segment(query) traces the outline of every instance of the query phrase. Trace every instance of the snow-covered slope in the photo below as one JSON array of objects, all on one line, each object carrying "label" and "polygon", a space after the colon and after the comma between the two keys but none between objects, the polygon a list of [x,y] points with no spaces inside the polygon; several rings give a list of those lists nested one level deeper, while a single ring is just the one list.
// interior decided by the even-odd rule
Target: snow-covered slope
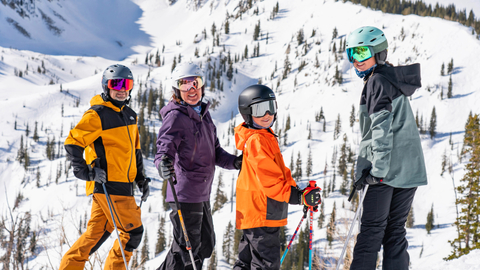
[{"label": "snow-covered slope", "polygon": [[[307,182],[305,169],[308,152],[312,153],[313,169],[312,178],[322,187],[333,179],[332,155],[335,149],[339,150],[345,133],[349,147],[355,152],[359,143],[358,122],[351,128],[348,123],[353,104],[357,110],[362,83],[342,53],[335,55],[332,51],[334,43],[337,50],[351,31],[362,25],[373,25],[383,29],[389,41],[389,61],[396,65],[418,63],[422,65],[423,87],[415,93],[411,102],[413,109],[427,126],[434,106],[437,114],[437,135],[432,139],[426,134],[421,136],[428,171],[429,185],[419,188],[414,202],[415,226],[408,231],[412,269],[479,269],[473,264],[476,252],[456,261],[446,263],[441,259],[451,254],[449,240],[455,239],[455,228],[451,225],[455,220],[454,190],[463,174],[464,166],[457,158],[462,145],[464,125],[469,113],[480,113],[477,77],[480,45],[470,29],[457,23],[434,18],[385,14],[356,5],[329,0],[278,1],[280,10],[273,19],[271,14],[278,0],[257,1],[241,16],[228,18],[230,33],[225,35],[225,17],[239,14],[238,2],[229,0],[207,0],[197,9],[192,0],[180,0],[170,6],[167,1],[142,0],[128,1],[90,1],[36,1],[36,17],[22,18],[11,7],[0,5],[0,22],[10,17],[30,33],[30,39],[21,34],[11,23],[0,23],[0,114],[4,116],[0,121],[0,208],[2,216],[8,215],[7,198],[11,208],[20,191],[25,199],[15,213],[32,212],[32,228],[40,230],[38,254],[29,260],[29,269],[55,269],[59,264],[61,256],[78,237],[79,226],[89,217],[90,198],[84,196],[84,182],[62,172],[57,185],[56,174],[66,164],[63,156],[52,161],[46,159],[45,148],[48,141],[55,137],[57,151],[71,127],[80,119],[92,96],[101,92],[100,80],[103,69],[119,60],[131,68],[136,79],[133,107],[139,112],[136,96],[141,81],[143,92],[147,87],[158,88],[162,84],[166,98],[171,95],[168,79],[174,59],[181,55],[183,61],[191,60],[202,65],[220,66],[220,59],[228,56],[241,58],[233,66],[236,71],[231,82],[223,75],[224,91],[207,92],[207,99],[221,103],[212,113],[221,143],[227,151],[234,153],[234,137],[227,131],[233,123],[242,123],[236,107],[238,93],[247,86],[261,81],[278,92],[278,128],[283,130],[288,116],[292,119],[287,142],[282,148],[286,164],[301,154],[304,175],[299,185],[305,186]],[[146,269],[155,269],[164,258],[165,252],[155,257],[154,250],[160,215],[167,219],[166,234],[172,233],[167,214],[162,207],[161,183],[150,157],[145,160],[147,175],[154,178],[151,196],[143,206],[142,218],[148,235],[151,260],[146,263]],[[343,178],[336,173],[336,190],[323,200],[328,220],[335,201],[341,236],[349,229],[339,219],[343,217],[353,218],[347,198],[338,192]],[[230,269],[220,254],[224,231],[229,221],[234,223],[235,217],[229,203],[214,215],[219,263],[219,269]],[[323,257],[339,256],[343,242],[339,236],[330,249],[326,243],[326,230],[315,227],[314,249]],[[28,172],[15,160],[22,135],[32,157]],[[101,269],[100,265],[115,237],[111,237],[91,259],[87,269]],[[229,199],[237,172],[218,169],[217,178],[222,172],[225,192]],[[290,236],[301,217],[300,207],[291,206],[289,220]],[[439,225],[428,235],[425,229],[426,217],[433,204],[435,212],[435,224]],[[64,30],[58,37],[46,26],[40,10],[56,21],[55,26]],[[443,152],[447,154],[453,165],[453,174],[440,175]],[[157,54],[164,63],[161,67],[145,65],[146,53]],[[442,62],[446,66],[454,59],[454,69],[451,76],[440,76]],[[322,108],[328,121],[323,133],[323,123],[315,122],[315,115]],[[333,131],[338,115],[342,125],[340,136],[334,140]],[[343,84],[332,84],[336,67],[343,74]],[[156,133],[161,122],[152,114],[150,130]],[[219,34],[219,46],[213,46],[212,29],[214,23]],[[282,80],[285,60],[288,56],[292,71]],[[260,40],[253,41],[254,26],[260,21]],[[449,78],[453,80],[453,98],[446,99]],[[298,45],[297,34],[302,28],[307,45]],[[39,142],[34,142],[32,138],[35,121],[38,125]],[[260,57],[251,57],[254,46],[259,46]],[[461,3],[470,8],[476,7],[466,0]],[[303,60],[307,64],[299,73],[299,66]],[[249,59],[242,60],[247,46]],[[331,39],[335,27],[339,37]],[[313,136],[307,139],[310,128]],[[26,140],[27,124],[30,132]],[[322,173],[327,163],[327,174]],[[451,132],[453,148],[449,143]],[[40,174],[37,188],[37,170]],[[198,48],[199,56],[193,56]]]}]

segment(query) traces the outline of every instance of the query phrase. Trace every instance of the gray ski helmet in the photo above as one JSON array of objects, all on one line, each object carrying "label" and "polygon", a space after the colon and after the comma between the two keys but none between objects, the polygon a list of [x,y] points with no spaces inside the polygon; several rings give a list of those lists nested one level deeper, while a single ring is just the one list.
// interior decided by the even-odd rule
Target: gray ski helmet
[{"label": "gray ski helmet", "polygon": [[[251,127],[253,126],[252,112],[251,105],[265,101],[270,100],[276,100],[275,94],[274,94],[273,90],[266,86],[257,84],[258,85],[252,85],[243,90],[240,94],[238,100],[238,107],[239,111],[243,118],[246,124]],[[274,116],[274,122],[276,119],[276,112]]]},{"label": "gray ski helmet", "polygon": [[[127,67],[123,65],[119,64],[115,64],[108,67],[107,67],[103,74],[102,79],[102,86],[105,96],[110,98],[108,84],[108,80],[113,79],[134,79],[131,70]],[[131,90],[129,93],[129,98],[131,94]]]},{"label": "gray ski helmet", "polygon": [[371,26],[363,26],[351,32],[346,42],[346,49],[363,46],[370,46],[373,50],[378,64],[384,64],[387,56],[388,42],[383,32],[379,29],[375,27]]},{"label": "gray ski helmet", "polygon": [[[203,71],[195,64],[191,62],[188,62],[184,63],[178,64],[172,72],[171,78],[172,80],[172,88],[177,98],[182,99],[180,94],[180,90],[176,87],[176,84],[177,80],[184,78],[198,76],[203,78],[201,79],[205,82],[205,78],[203,74]],[[205,96],[205,83],[202,87],[202,98],[200,102],[202,101],[204,96]]]}]

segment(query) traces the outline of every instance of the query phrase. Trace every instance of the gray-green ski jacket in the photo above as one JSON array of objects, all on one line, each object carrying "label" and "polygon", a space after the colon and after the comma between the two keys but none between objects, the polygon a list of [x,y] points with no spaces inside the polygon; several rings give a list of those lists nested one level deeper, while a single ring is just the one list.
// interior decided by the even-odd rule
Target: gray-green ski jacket
[{"label": "gray-green ski jacket", "polygon": [[371,75],[367,77],[361,96],[359,116],[360,128],[362,137],[359,148],[359,153],[357,161],[356,179],[360,178],[363,170],[371,166],[371,174],[379,178],[383,178],[383,183],[398,188],[410,188],[427,184],[427,176],[421,142],[415,119],[408,99],[421,85],[420,64],[411,64],[413,65],[393,67],[389,65],[378,65]]}]

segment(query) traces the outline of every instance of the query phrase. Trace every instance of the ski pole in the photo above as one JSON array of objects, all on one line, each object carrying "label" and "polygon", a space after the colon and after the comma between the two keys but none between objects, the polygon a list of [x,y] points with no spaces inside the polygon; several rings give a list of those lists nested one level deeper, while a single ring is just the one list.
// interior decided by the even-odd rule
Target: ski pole
[{"label": "ski pole", "polygon": [[186,248],[189,253],[192,264],[194,270],[197,270],[195,263],[194,257],[193,256],[192,247],[188,237],[186,229],[183,218],[178,200],[174,186],[173,177],[175,176],[172,176],[168,178],[168,180],[170,184],[174,199],[177,209],[177,211],[183,232],[186,244]]},{"label": "ski pole", "polygon": [[312,249],[313,231],[313,207],[309,207],[310,211],[310,220],[309,225],[310,229],[309,238],[309,270],[313,269],[312,268],[312,259],[313,261],[312,254]]},{"label": "ski pole", "polygon": [[359,205],[352,221],[345,243],[343,248],[338,262],[336,268],[336,270],[339,270],[343,262],[343,257],[345,253],[346,249],[352,233],[353,231],[354,224],[359,215],[360,211],[361,211],[363,202],[367,192],[369,186],[370,185],[366,184],[363,192],[362,193],[359,203]]},{"label": "ski pole", "polygon": [[113,204],[111,204],[110,198],[107,192],[105,185],[105,183],[102,184],[107,201],[107,202],[114,226],[117,235],[117,239],[119,243],[120,248],[124,262],[126,269],[127,270],[129,270],[128,265],[126,259],[121,241],[116,223],[115,218],[113,214],[112,207],[113,209]]},{"label": "ski pole", "polygon": [[281,264],[282,264],[285,258],[287,253],[288,253],[290,247],[297,233],[303,222],[303,221],[306,217],[308,212],[308,208],[305,206],[304,205],[303,211],[304,213],[301,220],[296,229],[293,235],[292,236],[290,241],[281,259]]}]

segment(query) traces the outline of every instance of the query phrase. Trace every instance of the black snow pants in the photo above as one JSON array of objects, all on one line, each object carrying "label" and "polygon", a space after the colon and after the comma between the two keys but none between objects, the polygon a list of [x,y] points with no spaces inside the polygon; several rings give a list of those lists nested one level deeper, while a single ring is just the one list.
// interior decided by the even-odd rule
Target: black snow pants
[{"label": "black snow pants", "polygon": [[[181,211],[185,225],[189,240],[192,246],[192,250],[197,270],[202,269],[204,259],[210,257],[214,249],[215,243],[215,236],[211,211],[210,201],[198,203],[180,203]],[[186,243],[175,203],[169,203],[172,210],[170,217],[173,227],[173,240],[172,245],[164,261],[157,270],[176,270],[193,269],[189,253],[186,249]]]},{"label": "black snow pants", "polygon": [[350,270],[372,270],[376,269],[377,254],[383,244],[383,270],[407,270],[409,266],[408,243],[406,237],[405,223],[412,204],[415,193],[417,188],[396,188],[383,184],[369,186],[363,204],[363,214],[361,220],[361,227],[360,232],[357,237],[357,242],[354,248],[353,259]]},{"label": "black snow pants", "polygon": [[261,228],[244,229],[242,237],[240,241],[238,250],[239,252],[238,258],[232,270],[276,270],[280,269],[280,242],[279,237],[280,227],[259,227]]}]

